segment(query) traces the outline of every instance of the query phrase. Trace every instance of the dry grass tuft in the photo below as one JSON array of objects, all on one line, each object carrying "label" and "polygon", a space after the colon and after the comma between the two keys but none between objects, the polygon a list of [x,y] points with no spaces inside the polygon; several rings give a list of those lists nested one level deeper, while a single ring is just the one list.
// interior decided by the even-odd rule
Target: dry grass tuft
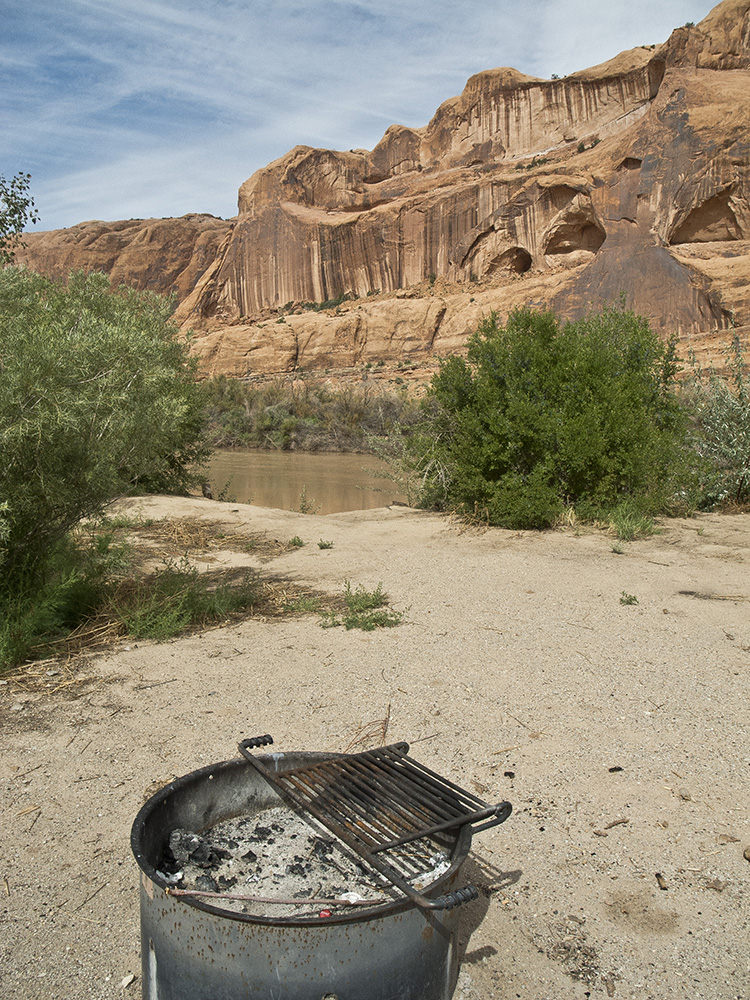
[{"label": "dry grass tuft", "polygon": [[377,746],[382,746],[386,744],[386,739],[390,721],[391,705],[389,702],[384,718],[368,722],[357,729],[344,749],[343,753],[350,753],[360,750],[365,750]]},{"label": "dry grass tuft", "polygon": [[74,654],[55,656],[27,663],[11,673],[4,675],[3,680],[17,690],[32,692],[40,692],[53,693],[64,692],[74,697],[78,697],[89,689],[91,685],[103,681],[100,676],[87,672],[89,662],[80,650]]}]

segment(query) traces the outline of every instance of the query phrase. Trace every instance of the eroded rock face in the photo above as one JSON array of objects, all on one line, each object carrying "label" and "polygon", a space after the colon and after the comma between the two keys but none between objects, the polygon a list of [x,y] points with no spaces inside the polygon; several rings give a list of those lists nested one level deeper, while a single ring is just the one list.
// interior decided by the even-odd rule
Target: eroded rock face
[{"label": "eroded rock face", "polygon": [[[677,29],[664,45],[637,48],[599,66],[556,81],[538,80],[503,67],[473,76],[460,96],[444,102],[424,129],[391,126],[375,149],[337,152],[300,146],[256,173],[241,186],[236,222],[191,223],[195,237],[184,266],[171,263],[163,283],[181,296],[178,319],[198,332],[194,346],[210,369],[237,375],[427,357],[461,348],[482,314],[524,304],[552,308],[571,319],[623,296],[628,306],[647,316],[658,331],[698,343],[733,323],[750,326],[750,0],[724,0],[699,25]],[[138,258],[134,248],[167,240],[169,226],[186,220],[162,220],[163,233],[152,220],[119,252],[112,249],[129,224],[117,223],[90,241],[106,267],[141,287],[155,287],[159,252]],[[62,268],[67,259],[60,233],[29,238],[29,262]],[[347,293],[357,298],[327,313],[295,312],[291,304],[328,301]],[[56,258],[52,248],[55,234],[63,247]]]},{"label": "eroded rock face", "polygon": [[16,263],[27,265],[51,277],[64,278],[74,270],[102,271],[110,275],[113,284],[128,284],[140,290],[149,290],[162,294],[175,294],[180,301],[191,292],[208,267],[215,262],[223,241],[232,228],[230,223],[207,214],[190,214],[180,218],[131,220],[109,223],[98,221],[83,222],[68,229],[29,234],[24,237],[25,247],[16,253]]}]

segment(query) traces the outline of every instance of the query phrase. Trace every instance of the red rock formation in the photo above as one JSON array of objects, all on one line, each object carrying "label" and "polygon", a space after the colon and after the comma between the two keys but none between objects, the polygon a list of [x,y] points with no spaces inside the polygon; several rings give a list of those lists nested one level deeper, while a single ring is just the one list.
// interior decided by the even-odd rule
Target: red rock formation
[{"label": "red rock formation", "polygon": [[71,228],[24,235],[25,247],[16,254],[17,263],[27,265],[51,277],[64,278],[73,270],[102,271],[110,275],[114,284],[127,284],[142,290],[148,289],[161,294],[175,294],[180,301],[191,292],[208,267],[215,261],[222,242],[231,229],[231,223],[206,214],[190,214],[181,218],[131,220],[109,223],[98,221],[83,222]]},{"label": "red rock formation", "polygon": [[[241,186],[236,224],[205,222],[182,266],[174,263],[167,283],[183,297],[177,318],[197,331],[195,348],[212,370],[234,373],[346,366],[364,361],[422,359],[461,347],[483,312],[528,303],[574,317],[620,297],[666,335],[677,333],[695,344],[731,323],[750,326],[750,0],[724,0],[699,25],[677,29],[665,44],[627,51],[609,62],[560,80],[544,81],[502,68],[472,76],[461,95],[445,102],[424,129],[391,126],[373,151],[336,152],[300,146],[256,173]],[[140,258],[143,231],[165,240],[150,221],[102,266],[140,286],[153,282],[160,250]],[[325,302],[346,293],[359,297],[328,313],[295,312],[290,303]],[[56,257],[51,236],[46,259],[33,243],[29,240],[29,262],[62,268],[73,255]],[[119,239],[124,222],[98,234],[101,261]]]}]

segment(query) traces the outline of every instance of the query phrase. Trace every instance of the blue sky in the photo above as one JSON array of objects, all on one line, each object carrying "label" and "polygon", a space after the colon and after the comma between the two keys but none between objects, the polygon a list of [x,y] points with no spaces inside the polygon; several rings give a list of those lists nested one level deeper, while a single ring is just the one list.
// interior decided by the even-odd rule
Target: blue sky
[{"label": "blue sky", "polygon": [[704,18],[714,4],[704,0],[319,0],[3,0],[0,39],[0,175],[28,172],[42,230],[64,227],[86,220],[181,215],[191,211],[234,216],[238,186],[256,170],[298,144],[340,149],[373,147],[391,123],[424,126],[442,101],[459,93],[472,73],[504,64],[541,78],[564,74],[602,62],[628,47],[665,41],[674,27]]}]

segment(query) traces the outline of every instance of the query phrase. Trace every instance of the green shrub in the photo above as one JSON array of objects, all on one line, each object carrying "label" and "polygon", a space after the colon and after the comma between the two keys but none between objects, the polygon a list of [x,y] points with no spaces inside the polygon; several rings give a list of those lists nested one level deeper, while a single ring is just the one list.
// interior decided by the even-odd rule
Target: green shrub
[{"label": "green shrub", "polygon": [[615,532],[619,540],[628,541],[650,536],[658,532],[653,519],[645,515],[633,504],[629,502],[624,502],[610,512],[609,519],[610,528]]},{"label": "green shrub", "polygon": [[697,452],[703,461],[701,506],[705,508],[730,503],[740,506],[750,504],[750,378],[744,348],[736,331],[725,351],[727,375],[722,377],[713,367],[701,369],[693,357],[692,369],[686,388],[686,401],[694,420],[694,444]]},{"label": "green shrub", "polygon": [[122,623],[127,634],[136,639],[166,640],[190,628],[199,627],[224,619],[233,612],[248,609],[258,598],[258,579],[248,572],[239,583],[221,585],[212,588],[208,582],[185,557],[179,563],[167,562],[164,570],[150,578],[138,581],[130,580],[112,594],[107,611],[109,617]]},{"label": "green shrub", "polygon": [[111,293],[107,277],[101,274],[71,274],[67,287],[26,270],[6,268],[0,272],[0,404],[0,498],[3,502],[0,595],[38,584],[56,546],[74,525],[98,512],[116,497],[138,490],[184,491],[195,479],[193,465],[209,453],[201,441],[204,418],[202,390],[194,378],[195,367],[169,318],[172,306],[158,296],[124,289]]},{"label": "green shrub", "polygon": [[313,498],[308,498],[307,493],[307,487],[304,483],[300,494],[299,503],[297,509],[300,514],[313,515],[317,513],[321,505]]},{"label": "green shrub", "polygon": [[2,590],[0,600],[0,672],[27,657],[33,649],[63,637],[88,618],[95,616],[99,607],[107,601],[112,577],[130,565],[130,546],[123,542],[115,543],[113,534],[92,524],[87,530],[69,534],[59,541],[48,554],[45,577],[34,587]]},{"label": "green shrub", "polygon": [[0,174],[0,267],[14,263],[16,249],[23,244],[23,231],[28,222],[35,224],[39,221],[39,214],[29,193],[31,175],[20,172],[9,180]]},{"label": "green shrub", "polygon": [[375,590],[369,591],[361,585],[352,590],[350,582],[346,580],[343,598],[345,609],[341,614],[330,612],[324,614],[321,620],[322,627],[327,628],[343,626],[347,630],[357,628],[367,631],[371,631],[377,628],[392,627],[402,623],[405,613],[387,607],[388,595],[382,590],[382,583],[378,584]]},{"label": "green shrub", "polygon": [[484,320],[469,342],[467,358],[452,356],[442,363],[423,404],[424,425],[408,444],[411,466],[420,479],[420,505],[447,510],[483,508],[490,523],[516,529],[549,527],[571,506],[581,519],[599,519],[624,506],[643,517],[673,508],[679,493],[678,480],[685,462],[685,418],[674,387],[675,366],[673,345],[666,346],[650,331],[647,321],[621,309],[609,308],[562,327],[553,314],[521,309],[512,312],[503,328],[495,314]]}]

